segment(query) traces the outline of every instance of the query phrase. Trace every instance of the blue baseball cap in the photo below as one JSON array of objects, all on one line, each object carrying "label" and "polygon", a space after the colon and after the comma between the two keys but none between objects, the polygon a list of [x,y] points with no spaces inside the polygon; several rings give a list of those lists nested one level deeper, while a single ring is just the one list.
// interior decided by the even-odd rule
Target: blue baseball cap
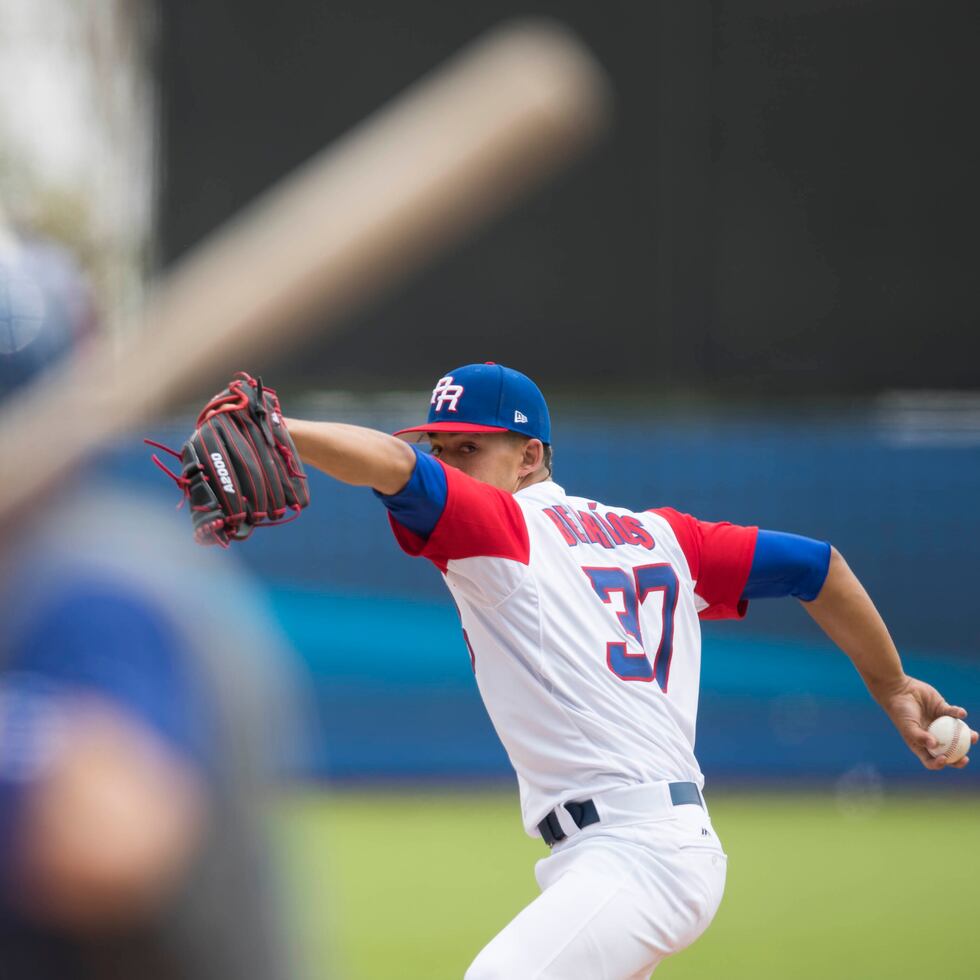
[{"label": "blue baseball cap", "polygon": [[426,423],[397,431],[395,436],[408,437],[407,441],[420,441],[427,432],[516,432],[551,444],[551,430],[549,412],[541,391],[531,379],[516,370],[491,362],[461,366],[440,378],[433,390]]}]

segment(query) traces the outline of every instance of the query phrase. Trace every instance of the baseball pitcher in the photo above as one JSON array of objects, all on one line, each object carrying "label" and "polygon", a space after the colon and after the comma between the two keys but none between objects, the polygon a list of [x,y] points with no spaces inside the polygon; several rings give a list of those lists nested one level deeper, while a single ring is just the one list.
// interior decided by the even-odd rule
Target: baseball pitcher
[{"label": "baseball pitcher", "polygon": [[[703,934],[719,906],[725,883],[727,857],[713,827],[703,793],[704,781],[694,751],[701,654],[700,619],[742,618],[751,599],[794,595],[852,663],[922,765],[938,771],[948,763],[928,751],[937,744],[926,728],[937,716],[965,717],[932,687],[905,674],[897,650],[871,600],[840,554],[827,543],[758,528],[705,522],[667,507],[640,512],[569,494],[553,480],[550,418],[543,395],[529,377],[498,364],[468,364],[441,377],[433,390],[426,422],[390,435],[356,426],[286,419],[278,442],[307,463],[344,482],[374,488],[402,550],[436,565],[457,604],[480,693],[517,775],[525,828],[551,849],[535,870],[542,893],[479,953],[466,980],[638,980]],[[206,452],[186,453],[183,477],[202,492],[221,486],[220,473],[207,467],[216,454],[235,467],[235,447],[211,444]],[[222,518],[220,500],[197,504],[208,533],[226,541],[242,535],[235,523],[248,508],[238,503]],[[429,454],[412,443],[428,440]]]}]

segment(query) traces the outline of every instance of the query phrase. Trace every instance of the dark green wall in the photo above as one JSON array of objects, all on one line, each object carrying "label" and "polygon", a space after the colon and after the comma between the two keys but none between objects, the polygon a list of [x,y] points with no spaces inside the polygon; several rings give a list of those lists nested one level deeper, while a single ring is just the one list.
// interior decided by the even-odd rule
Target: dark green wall
[{"label": "dark green wall", "polygon": [[[554,389],[660,392],[819,394],[869,392],[889,387],[962,387],[975,385],[980,303],[973,280],[980,255],[976,105],[980,92],[979,9],[973,0],[737,0],[567,1],[538,5],[577,29],[607,67],[617,92],[617,124],[610,139],[516,214],[503,219],[421,278],[352,320],[342,337],[273,370],[338,386],[423,386],[458,362],[490,359],[514,363]],[[284,171],[294,166],[485,27],[520,8],[509,3],[360,1],[343,5],[299,0],[200,0],[160,4],[163,125],[162,256],[173,258]]]}]

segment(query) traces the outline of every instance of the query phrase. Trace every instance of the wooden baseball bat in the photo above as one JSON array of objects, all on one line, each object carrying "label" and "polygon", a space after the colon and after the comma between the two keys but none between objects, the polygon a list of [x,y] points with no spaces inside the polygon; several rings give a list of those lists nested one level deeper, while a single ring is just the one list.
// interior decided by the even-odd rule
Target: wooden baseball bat
[{"label": "wooden baseball bat", "polygon": [[607,116],[607,89],[602,71],[579,42],[560,26],[549,22],[520,22],[499,28],[471,44],[273,188],[193,250],[150,294],[144,314],[117,353],[107,339],[59,373],[51,373],[10,404],[0,419],[0,459],[5,467],[0,487],[0,521],[20,513],[82,459],[114,437],[185,398],[223,385],[232,374],[273,344],[279,349],[315,312],[323,329],[332,330],[342,315],[414,271],[560,165],[598,134]]}]

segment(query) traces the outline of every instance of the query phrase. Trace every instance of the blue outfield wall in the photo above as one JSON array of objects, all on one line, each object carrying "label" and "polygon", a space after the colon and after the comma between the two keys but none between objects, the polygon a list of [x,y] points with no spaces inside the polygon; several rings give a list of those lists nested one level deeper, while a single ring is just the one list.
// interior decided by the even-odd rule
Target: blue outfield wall
[{"label": "blue outfield wall", "polygon": [[[708,519],[726,519],[830,539],[843,551],[884,613],[910,669],[980,716],[980,636],[974,592],[980,489],[980,432],[871,411],[782,417],[730,414],[642,421],[636,412],[604,413],[602,424],[583,414],[556,418],[556,478],[572,492],[638,508],[668,504]],[[434,568],[401,555],[391,537],[382,508],[369,491],[342,486],[311,473],[312,505],[294,525],[261,531],[227,556],[244,562],[267,587],[276,616],[298,653],[318,710],[318,735],[305,767],[310,774],[349,779],[506,777],[510,770],[477,693],[456,613]],[[930,778],[906,750],[844,656],[830,645],[794,600],[755,601],[743,623],[706,624],[698,753],[708,779],[835,779],[854,771],[924,783]],[[159,496],[162,507],[176,498],[147,462],[148,452],[133,440],[110,454],[104,465],[114,474]],[[331,416],[389,429],[405,419],[369,406]],[[980,766],[938,778],[980,786]],[[188,428],[186,421],[153,433],[176,444]]]},{"label": "blue outfield wall", "polygon": [[[447,603],[378,596],[325,594],[279,585],[270,592],[276,616],[301,654],[315,692],[321,737],[309,762],[314,772],[347,779],[504,777],[511,771],[478,694],[455,610]],[[883,713],[875,706],[848,660],[825,641],[781,641],[748,632],[738,637],[719,625],[706,623],[697,755],[708,778],[835,778],[859,767],[870,767],[883,776],[914,779],[931,778],[908,753]],[[975,660],[906,654],[906,667],[980,712],[980,677]],[[954,775],[980,785],[974,771]]]}]

